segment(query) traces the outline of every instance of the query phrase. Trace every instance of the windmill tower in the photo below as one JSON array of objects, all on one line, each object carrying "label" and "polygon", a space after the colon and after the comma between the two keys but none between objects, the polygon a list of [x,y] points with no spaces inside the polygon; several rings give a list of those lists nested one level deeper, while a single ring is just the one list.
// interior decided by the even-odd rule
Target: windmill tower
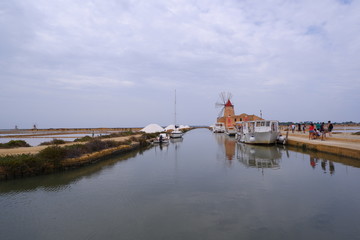
[{"label": "windmill tower", "polygon": [[216,102],[215,106],[218,108],[222,108],[221,109],[218,115],[218,119],[222,117],[227,117],[236,115],[235,114],[234,110],[234,106],[231,102],[232,94],[230,93],[221,92],[219,95],[220,97],[220,102]]},{"label": "windmill tower", "polygon": [[217,102],[215,105],[216,107],[221,108],[221,109],[218,115],[217,122],[220,122],[224,123],[226,130],[228,127],[232,127],[235,123],[234,118],[235,113],[234,110],[234,106],[231,102],[232,94],[230,93],[221,92],[219,95],[220,97],[220,102]]}]

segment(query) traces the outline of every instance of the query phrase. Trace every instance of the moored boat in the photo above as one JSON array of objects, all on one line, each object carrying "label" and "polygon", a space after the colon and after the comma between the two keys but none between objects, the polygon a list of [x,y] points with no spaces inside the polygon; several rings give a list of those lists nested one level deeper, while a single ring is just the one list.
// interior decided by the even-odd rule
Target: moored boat
[{"label": "moored boat", "polygon": [[254,121],[248,121],[236,122],[236,130],[237,128],[236,138],[238,142],[253,144],[274,144],[279,138],[280,134],[278,125],[278,121],[270,120],[258,120]]},{"label": "moored boat", "polygon": [[236,136],[236,134],[237,132],[235,127],[229,126],[225,128],[225,133],[229,136]]},{"label": "moored boat", "polygon": [[160,143],[158,144],[167,143],[169,142],[169,136],[165,133],[160,133],[159,136],[154,139],[153,143]]},{"label": "moored boat", "polygon": [[182,138],[183,134],[184,133],[177,128],[174,129],[176,130],[173,130],[170,134],[170,138]]},{"label": "moored boat", "polygon": [[224,123],[220,122],[217,122],[213,127],[213,132],[216,133],[223,133],[225,132],[225,128]]}]

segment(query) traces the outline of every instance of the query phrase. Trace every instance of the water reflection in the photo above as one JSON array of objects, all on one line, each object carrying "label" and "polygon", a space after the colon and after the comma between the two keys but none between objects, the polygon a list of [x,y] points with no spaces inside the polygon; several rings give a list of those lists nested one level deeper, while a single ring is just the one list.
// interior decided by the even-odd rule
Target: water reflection
[{"label": "water reflection", "polygon": [[[217,133],[215,134],[214,134],[218,145],[220,149],[219,153],[217,154],[221,153],[221,156],[218,155],[218,159],[226,161],[225,162],[226,166],[231,167],[232,165],[232,161],[235,155],[236,145],[236,140],[233,138],[232,138],[225,134]],[[225,160],[224,158],[225,156]]]},{"label": "water reflection", "polygon": [[318,164],[319,166],[319,161],[320,163],[321,169],[322,169],[324,173],[331,173],[329,174],[333,175],[335,171],[335,167],[333,162],[329,160],[317,158],[317,156],[313,154],[310,154],[310,165],[314,170]]},{"label": "water reflection", "polygon": [[162,151],[166,151],[168,150],[169,142],[162,142],[164,143],[154,144],[155,153],[156,152],[159,150]]},{"label": "water reflection", "polygon": [[[332,154],[323,152],[309,151],[305,151],[300,147],[288,146],[284,147],[287,153],[290,152],[288,151],[301,153],[309,156],[309,159],[310,167],[314,169],[320,168],[326,173],[334,174],[335,172],[335,164],[333,163],[341,163],[341,164],[353,167],[360,168],[360,161],[356,159],[345,157],[339,156]],[[320,167],[317,166],[320,164]]]},{"label": "water reflection", "polygon": [[275,146],[262,146],[239,143],[237,145],[237,159],[242,163],[248,167],[261,168],[265,168],[280,169],[280,162],[282,155],[279,148]]}]

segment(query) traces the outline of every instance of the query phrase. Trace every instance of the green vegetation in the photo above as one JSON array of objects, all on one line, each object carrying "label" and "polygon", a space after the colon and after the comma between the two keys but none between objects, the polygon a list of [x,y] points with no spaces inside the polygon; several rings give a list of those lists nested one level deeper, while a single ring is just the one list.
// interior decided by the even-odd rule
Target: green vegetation
[{"label": "green vegetation", "polygon": [[352,135],[360,135],[360,132],[354,132],[356,133],[352,133]]},{"label": "green vegetation", "polygon": [[138,134],[131,131],[124,131],[126,132],[113,133],[108,135],[104,135],[97,137],[94,138],[89,136],[83,136],[85,137],[75,139],[74,142],[85,142],[90,141],[94,139],[105,139],[118,137],[129,136],[133,135]]},{"label": "green vegetation", "polygon": [[83,136],[85,137],[75,139],[74,142],[86,142],[92,140],[93,138],[89,136]]},{"label": "green vegetation", "polygon": [[48,163],[39,158],[38,156],[30,154],[24,154],[20,155],[10,155],[2,157],[0,157],[0,166],[6,174],[6,178],[12,178],[37,175],[37,174],[44,173],[49,167]]},{"label": "green vegetation", "polygon": [[61,139],[53,139],[53,140],[48,142],[44,142],[40,144],[41,146],[44,145],[59,145],[64,144],[67,142]]},{"label": "green vegetation", "polygon": [[129,136],[134,135],[139,133],[135,133],[131,131],[126,131],[124,132],[114,133],[107,135],[103,135],[99,138],[105,139],[103,138],[113,138],[118,137]]},{"label": "green vegetation", "polygon": [[10,148],[25,147],[31,147],[26,141],[20,140],[12,140],[7,143],[0,143],[0,148],[8,148],[6,149]]}]

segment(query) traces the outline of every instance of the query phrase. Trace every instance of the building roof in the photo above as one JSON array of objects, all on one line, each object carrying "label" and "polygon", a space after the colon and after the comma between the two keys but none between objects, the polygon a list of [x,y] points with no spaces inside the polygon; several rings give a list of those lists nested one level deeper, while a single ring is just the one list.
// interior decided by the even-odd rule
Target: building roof
[{"label": "building roof", "polygon": [[233,107],[232,102],[231,104],[230,98],[225,105],[227,107]]}]

